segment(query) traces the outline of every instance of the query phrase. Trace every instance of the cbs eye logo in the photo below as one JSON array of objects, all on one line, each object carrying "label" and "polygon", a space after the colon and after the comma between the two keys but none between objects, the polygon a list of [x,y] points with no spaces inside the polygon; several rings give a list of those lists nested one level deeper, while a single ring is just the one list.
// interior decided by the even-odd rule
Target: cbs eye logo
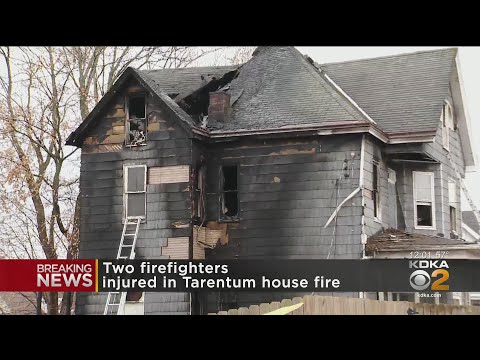
[{"label": "cbs eye logo", "polygon": [[449,285],[444,284],[449,278],[449,271],[444,268],[448,268],[448,265],[445,261],[439,264],[438,266],[436,262],[430,261],[411,261],[410,264],[410,268],[436,268],[430,275],[427,271],[423,270],[416,270],[411,273],[410,278],[410,284],[412,288],[418,291],[422,291],[427,289],[430,285],[432,278],[438,278],[432,283],[431,288],[432,291],[449,291]]}]

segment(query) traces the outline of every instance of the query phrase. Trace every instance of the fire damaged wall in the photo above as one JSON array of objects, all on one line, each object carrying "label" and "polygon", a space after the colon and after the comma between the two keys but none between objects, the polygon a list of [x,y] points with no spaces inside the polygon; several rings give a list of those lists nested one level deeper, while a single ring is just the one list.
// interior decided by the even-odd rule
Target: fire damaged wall
[{"label": "fire damaged wall", "polygon": [[[221,167],[226,166],[237,166],[238,200],[238,217],[228,222],[228,245],[217,245],[214,249],[206,251],[208,258],[220,259],[225,258],[298,259],[327,258],[358,259],[362,257],[361,231],[362,205],[360,192],[344,204],[337,216],[328,227],[323,228],[338,205],[359,186],[361,135],[346,135],[325,137],[267,140],[245,140],[211,146],[208,151],[207,200],[207,220],[217,221],[221,218],[222,176]],[[281,293],[273,294],[217,294],[208,296],[208,311],[214,311],[268,301],[289,298],[294,294]]]},{"label": "fire damaged wall", "polygon": [[[131,164],[147,165],[146,206],[146,221],[140,225],[136,249],[136,258],[160,259],[166,257],[165,253],[172,258],[188,258],[190,245],[191,229],[190,223],[191,213],[190,179],[189,174],[192,159],[191,154],[191,141],[174,116],[164,104],[149,94],[146,97],[146,114],[148,119],[147,138],[146,145],[129,148],[124,146],[125,132],[125,98],[130,92],[142,90],[133,83],[126,90],[115,97],[104,114],[99,117],[98,125],[91,129],[82,149],[80,185],[81,192],[80,258],[115,258],[121,239],[124,204],[124,187],[123,166]],[[190,313],[189,294],[146,293],[144,297],[144,314],[186,314]],[[79,294],[76,309],[77,314],[103,314],[107,294]]]}]

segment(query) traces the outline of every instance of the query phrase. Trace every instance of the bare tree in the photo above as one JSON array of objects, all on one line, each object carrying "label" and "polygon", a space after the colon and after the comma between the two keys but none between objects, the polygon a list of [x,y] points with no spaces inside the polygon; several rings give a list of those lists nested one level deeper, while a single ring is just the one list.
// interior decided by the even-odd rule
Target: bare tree
[{"label": "bare tree", "polygon": [[[18,48],[0,47],[0,135],[3,141],[0,147],[0,180],[4,186],[0,187],[0,255],[19,258],[74,259],[78,257],[79,227],[78,182],[78,149],[64,146],[66,137],[90,111],[127,67],[154,68],[185,67],[218,50],[214,48],[207,49],[186,47],[66,47]],[[43,295],[47,304],[48,314],[69,313],[73,301],[71,293],[65,294],[59,307],[57,293],[48,293]]]}]

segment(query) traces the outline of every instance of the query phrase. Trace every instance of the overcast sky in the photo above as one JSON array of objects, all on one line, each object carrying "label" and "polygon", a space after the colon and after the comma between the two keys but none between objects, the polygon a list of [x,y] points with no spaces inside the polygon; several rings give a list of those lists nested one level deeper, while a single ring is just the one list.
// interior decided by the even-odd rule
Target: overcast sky
[{"label": "overcast sky", "polygon": [[[470,134],[473,148],[477,157],[477,167],[479,170],[478,162],[480,159],[480,95],[480,47],[459,47],[459,55],[460,63],[466,96],[466,106],[470,116],[471,130]],[[318,63],[335,62],[356,59],[384,56],[426,50],[439,49],[442,47],[296,47],[301,53],[307,54]],[[480,171],[475,173],[467,174],[466,183],[471,196],[479,208],[480,206]],[[462,210],[471,210],[468,204],[463,197],[462,202]]]}]

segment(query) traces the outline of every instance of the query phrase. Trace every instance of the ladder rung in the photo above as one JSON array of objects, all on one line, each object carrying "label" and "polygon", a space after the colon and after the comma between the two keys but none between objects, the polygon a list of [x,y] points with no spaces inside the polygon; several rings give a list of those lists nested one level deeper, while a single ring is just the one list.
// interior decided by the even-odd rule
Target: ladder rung
[{"label": "ladder rung", "polygon": [[133,247],[133,244],[129,245],[127,245],[123,244],[122,247]]},{"label": "ladder rung", "polygon": [[129,234],[125,233],[124,236],[134,236],[137,234],[135,233],[127,233]]},{"label": "ladder rung", "polygon": [[119,259],[126,259],[130,257],[127,256],[119,256]]}]

